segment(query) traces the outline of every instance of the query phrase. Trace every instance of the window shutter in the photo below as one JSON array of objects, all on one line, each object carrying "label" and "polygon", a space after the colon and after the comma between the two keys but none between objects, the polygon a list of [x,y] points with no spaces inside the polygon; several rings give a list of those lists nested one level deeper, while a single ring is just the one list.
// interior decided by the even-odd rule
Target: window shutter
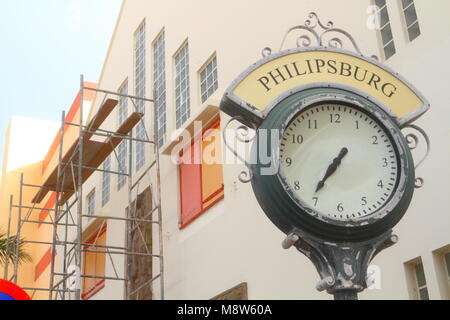
[{"label": "window shutter", "polygon": [[[95,276],[96,274],[96,253],[86,252],[84,256],[84,274],[90,276]],[[83,278],[84,285],[83,288],[84,293],[86,293],[91,290],[95,287],[96,279],[92,278]],[[91,249],[88,247],[84,248],[87,249]]]},{"label": "window shutter", "polygon": [[203,136],[202,147],[202,198],[203,208],[208,208],[221,199],[224,195],[223,173],[221,143],[221,135],[219,122],[217,122],[207,130]]},{"label": "window shutter", "polygon": [[[184,226],[193,220],[202,210],[201,172],[201,166],[198,162],[199,155],[194,154],[200,151],[200,141],[198,140],[183,152],[181,159],[180,170],[180,178],[181,212],[181,225]],[[196,164],[193,160],[197,159]]]},{"label": "window shutter", "polygon": [[[96,266],[95,275],[101,277],[105,277],[106,263],[106,252],[104,253],[96,253]],[[96,245],[106,246],[106,232],[105,232],[101,235],[100,235],[96,243]],[[106,248],[96,247],[92,250],[99,251],[106,251]],[[97,279],[96,282],[101,282],[104,280],[102,279]]]},{"label": "window shutter", "polygon": [[[97,252],[83,252],[84,267],[83,274],[94,277],[96,276],[101,277],[105,277],[106,264],[106,249],[101,247],[97,247],[94,245],[106,246],[106,233],[107,227],[103,226],[101,229],[94,233],[86,242],[85,250],[91,250]],[[86,300],[103,288],[105,281],[104,279],[96,278],[83,278],[83,291],[82,298]],[[105,253],[99,253],[104,251]]]}]

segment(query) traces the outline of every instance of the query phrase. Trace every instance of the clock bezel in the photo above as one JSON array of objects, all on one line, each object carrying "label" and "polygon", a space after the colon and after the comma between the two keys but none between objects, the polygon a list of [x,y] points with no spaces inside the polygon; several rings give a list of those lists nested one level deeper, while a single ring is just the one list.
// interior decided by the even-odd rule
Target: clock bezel
[{"label": "clock bezel", "polygon": [[[279,178],[281,183],[285,186],[288,193],[305,211],[319,219],[321,219],[328,223],[332,221],[339,225],[344,225],[348,226],[359,225],[371,217],[376,219],[379,214],[380,219],[387,213],[382,211],[390,202],[390,200],[394,197],[399,185],[401,176],[401,171],[400,169],[402,166],[400,157],[398,153],[398,149],[394,146],[393,148],[395,153],[398,168],[397,171],[397,178],[393,191],[383,205],[383,206],[372,212],[364,216],[346,220],[340,219],[335,219],[320,212],[311,206],[298,195],[298,193],[293,190],[290,184],[281,164],[277,175]],[[390,131],[386,127],[379,119],[370,114],[364,109],[355,103],[341,102],[339,98],[332,101],[326,99],[322,102],[317,102],[303,108],[298,112],[292,115],[287,122],[288,123],[280,133],[280,136],[283,137],[291,123],[301,114],[324,104],[330,104],[349,107],[357,110],[368,116],[373,120],[378,123],[387,135],[391,143],[395,145],[395,143]],[[281,149],[280,151],[279,150],[281,156]]]},{"label": "clock bezel", "polygon": [[[411,200],[414,188],[414,168],[411,153],[397,123],[382,108],[364,97],[352,92],[338,88],[327,87],[306,90],[294,93],[277,104],[259,129],[279,129],[279,139],[273,144],[268,141],[267,148],[273,148],[270,152],[272,159],[277,161],[278,171],[274,176],[265,176],[258,174],[264,165],[258,163],[252,166],[253,179],[252,184],[257,198],[267,215],[280,229],[286,233],[292,232],[294,228],[301,228],[311,233],[325,238],[341,240],[364,239],[380,234],[393,227],[401,218],[406,211]],[[280,142],[289,125],[299,114],[313,107],[324,103],[337,104],[350,106],[362,111],[375,120],[387,133],[396,153],[399,164],[397,182],[395,188],[390,197],[381,208],[368,215],[347,221],[337,220],[318,212],[299,197],[289,184],[282,170],[280,155]],[[258,129],[256,146],[259,145],[260,138]]]}]

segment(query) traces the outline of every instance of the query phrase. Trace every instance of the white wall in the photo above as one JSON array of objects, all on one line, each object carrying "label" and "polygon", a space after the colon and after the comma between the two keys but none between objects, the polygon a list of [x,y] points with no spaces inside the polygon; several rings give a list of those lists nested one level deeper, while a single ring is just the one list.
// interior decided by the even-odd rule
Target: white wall
[{"label": "white wall", "polygon": [[[353,35],[364,54],[381,56],[377,32],[367,28],[367,8],[371,1],[346,1],[344,6],[339,2],[330,0],[312,1],[287,0],[282,2],[254,0],[249,1],[227,0],[153,1],[125,0],[124,4],[99,83],[100,88],[116,91],[127,77],[130,95],[134,93],[133,34],[145,18],[146,24],[147,96],[152,97],[152,72],[151,43],[164,27],[166,38],[166,57],[168,138],[175,127],[173,55],[187,38],[190,50],[191,114],[195,114],[207,105],[199,102],[198,71],[211,55],[216,52],[218,61],[219,88],[208,102],[219,101],[224,91],[237,75],[260,58],[262,49],[268,45],[276,51],[285,32],[294,25],[303,24],[309,12],[316,11],[324,24],[332,19],[336,26],[347,30]],[[314,288],[319,277],[309,260],[293,249],[284,252],[281,248],[283,234],[274,227],[264,215],[256,201],[250,186],[241,184],[237,177],[243,166],[224,165],[225,187],[225,199],[204,214],[187,228],[179,231],[178,169],[167,156],[161,156],[162,204],[164,224],[165,284],[166,299],[208,299],[242,282],[249,283],[249,299],[331,299],[327,294],[317,292]],[[448,148],[447,137],[445,93],[449,83],[443,69],[448,71],[449,33],[448,20],[445,16],[449,6],[448,2],[440,1],[440,6],[423,1],[416,1],[423,34],[410,45],[403,40],[400,12],[396,1],[390,1],[389,6],[398,53],[386,62],[417,86],[431,102],[433,108],[419,123],[429,132],[433,145],[433,151],[426,163],[418,172],[426,181],[425,187],[417,192],[411,208],[404,219],[395,229],[401,240],[400,244],[382,253],[374,262],[382,268],[382,290],[371,290],[360,295],[364,299],[409,299],[403,263],[421,255],[424,261],[431,298],[440,298],[430,252],[450,242],[449,203],[446,193],[449,189]],[[98,212],[110,215],[122,215],[127,202],[126,188],[116,194],[116,178],[113,178],[111,202]],[[121,299],[123,290],[120,283],[108,281],[105,289],[95,297]],[[112,245],[124,245],[124,225],[118,223],[108,228],[108,238]],[[97,186],[97,208],[100,208],[101,174],[96,174],[86,183],[85,194]],[[116,122],[116,117],[111,117],[106,127],[113,128]],[[99,95],[93,105],[97,108],[103,96]],[[229,118],[222,114],[222,125]],[[123,266],[123,261],[116,257],[119,266]],[[141,185],[143,191],[150,181]],[[152,120],[147,119],[149,129]],[[111,274],[111,264],[107,270]]]}]

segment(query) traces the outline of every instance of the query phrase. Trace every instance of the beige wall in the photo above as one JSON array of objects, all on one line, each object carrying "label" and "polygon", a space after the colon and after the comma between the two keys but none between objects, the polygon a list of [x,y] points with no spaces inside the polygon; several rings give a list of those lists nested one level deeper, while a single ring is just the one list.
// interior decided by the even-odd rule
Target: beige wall
[{"label": "beige wall", "polygon": [[[450,159],[448,144],[450,129],[446,121],[450,115],[448,107],[447,94],[450,82],[446,74],[450,68],[450,64],[447,58],[450,52],[450,22],[446,13],[450,8],[450,3],[444,0],[434,1],[415,0],[415,4],[422,34],[410,43],[405,30],[400,1],[388,1],[388,7],[392,24],[397,52],[386,63],[412,82],[425,96],[431,104],[431,110],[417,122],[428,134],[432,145],[430,156],[417,171],[417,175],[425,179],[424,187],[416,191],[410,209],[401,222],[394,230],[400,237],[400,243],[382,254],[373,262],[383,267],[383,289],[382,296],[390,299],[398,297],[408,299],[416,295],[406,292],[406,276],[403,264],[421,256],[425,271],[430,299],[442,299],[447,297],[445,289],[439,288],[439,281],[442,265],[442,259],[433,259],[433,251],[450,244],[450,203],[448,195],[450,188],[450,171],[447,165]],[[424,154],[424,149],[420,148],[414,155],[417,160]],[[368,298],[378,297],[377,292],[369,292]],[[422,148],[425,141],[421,140]]]},{"label": "beige wall", "polygon": [[[24,176],[24,183],[37,185],[41,183],[42,175],[42,161],[56,133],[58,127],[57,123],[42,120],[18,117],[14,117],[10,122],[7,133],[4,154],[3,171],[0,188],[0,228],[3,232],[7,232],[10,209],[10,196],[13,196],[13,204],[17,206],[20,202],[20,179],[22,172]],[[31,255],[32,261],[21,265],[18,272],[18,284],[23,287],[36,288],[43,288],[48,287],[49,274],[43,274],[35,283],[35,267],[50,246],[44,245],[25,244],[24,250]],[[39,227],[35,224],[23,224],[21,232],[21,238],[34,241],[50,241],[51,237],[50,227],[44,226]],[[23,188],[22,201],[23,206],[32,206],[31,201],[38,189]],[[11,211],[11,236],[17,233],[19,209],[14,207]],[[21,212],[23,220],[30,213],[28,220],[38,221],[40,209],[31,212],[27,209],[22,209]],[[48,293],[27,291],[35,299],[44,299],[48,298]],[[9,268],[9,279],[15,273],[12,264]],[[3,265],[0,278],[3,278]]]},{"label": "beige wall", "polygon": [[[152,63],[151,44],[163,28],[166,36],[167,115],[169,140],[175,127],[173,56],[187,38],[189,42],[190,59],[191,115],[197,114],[210,104],[217,105],[227,87],[237,75],[260,58],[262,49],[268,45],[276,51],[285,32],[294,25],[303,24],[309,12],[315,11],[323,21],[333,20],[336,26],[350,31],[364,54],[381,56],[378,32],[367,28],[367,8],[371,1],[334,1],[330,0],[312,1],[286,0],[282,2],[266,1],[210,1],[206,0],[176,1],[155,1],[125,0],[99,83],[100,88],[117,91],[126,78],[130,94],[134,94],[134,73],[133,34],[145,19],[146,25],[146,65],[147,96],[152,98]],[[317,292],[314,288],[320,277],[308,259],[292,249],[286,252],[281,249],[282,234],[270,223],[257,204],[250,186],[242,184],[236,179],[243,166],[224,165],[225,187],[225,199],[204,214],[187,228],[180,231],[178,224],[180,211],[178,171],[168,156],[162,156],[161,163],[163,217],[164,221],[165,279],[166,299],[208,299],[242,282],[248,282],[250,299],[331,299],[329,295]],[[410,210],[394,231],[400,238],[400,243],[377,257],[374,262],[381,270],[381,290],[366,290],[361,299],[409,299],[405,274],[404,263],[420,256],[424,263],[431,299],[441,298],[431,252],[450,242],[449,200],[446,194],[449,190],[448,143],[449,128],[445,124],[447,112],[444,93],[450,85],[442,70],[448,70],[449,36],[448,20],[445,15],[449,8],[449,2],[440,1],[439,5],[417,0],[417,8],[423,34],[411,44],[406,42],[398,0],[388,2],[398,53],[386,62],[419,88],[432,104],[432,110],[419,122],[430,135],[434,148],[425,165],[417,172],[426,179],[424,188],[417,191]],[[95,174],[85,185],[85,195],[96,187],[98,215],[122,215],[128,202],[126,187],[117,193],[117,177],[112,178],[112,197],[107,206],[101,209],[101,174]],[[218,60],[219,90],[204,104],[200,103],[198,71],[215,52]],[[107,238],[109,244],[123,246],[125,237],[123,223],[110,223]],[[121,282],[107,281],[106,288],[93,298],[123,299]],[[104,128],[116,128],[118,118],[112,115]],[[114,257],[119,273],[123,273],[123,258]],[[98,95],[93,108],[98,108],[104,96]],[[144,190],[151,178],[146,178],[139,190]],[[108,263],[108,274],[113,273],[112,264]],[[150,129],[152,120],[147,117],[147,124]],[[222,114],[222,124],[229,118]],[[148,146],[147,158],[152,153]]]}]

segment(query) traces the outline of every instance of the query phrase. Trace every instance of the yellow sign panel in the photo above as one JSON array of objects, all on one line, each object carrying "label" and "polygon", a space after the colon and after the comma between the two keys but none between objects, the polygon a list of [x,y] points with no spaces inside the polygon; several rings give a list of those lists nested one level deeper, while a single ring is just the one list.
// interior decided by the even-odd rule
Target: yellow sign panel
[{"label": "yellow sign panel", "polygon": [[376,64],[353,55],[327,49],[323,51],[299,51],[277,57],[263,64],[252,71],[239,82],[232,91],[233,95],[251,105],[262,112],[276,99],[281,95],[296,87],[318,83],[335,83],[356,89],[378,100],[391,110],[399,118],[403,118],[423,107],[426,102],[418,96],[414,90],[398,77]]}]

